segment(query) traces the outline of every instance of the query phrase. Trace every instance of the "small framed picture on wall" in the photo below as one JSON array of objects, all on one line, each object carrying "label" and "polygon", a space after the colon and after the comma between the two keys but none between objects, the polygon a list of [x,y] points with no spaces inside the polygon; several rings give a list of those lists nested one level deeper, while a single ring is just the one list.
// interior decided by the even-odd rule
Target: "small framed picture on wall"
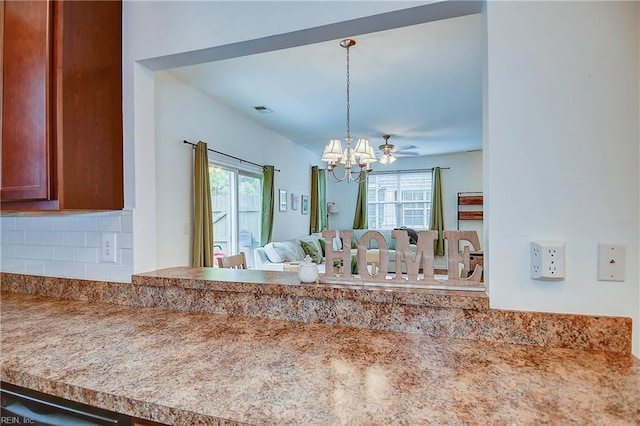
[{"label": "small framed picture on wall", "polygon": [[301,213],[306,215],[307,214],[309,213],[309,197],[306,195],[302,195],[301,198]]},{"label": "small framed picture on wall", "polygon": [[299,201],[298,197],[295,193],[291,193],[291,209],[293,210],[297,210],[298,208]]},{"label": "small framed picture on wall", "polygon": [[287,192],[284,190],[280,189],[279,192],[279,211],[287,211]]}]

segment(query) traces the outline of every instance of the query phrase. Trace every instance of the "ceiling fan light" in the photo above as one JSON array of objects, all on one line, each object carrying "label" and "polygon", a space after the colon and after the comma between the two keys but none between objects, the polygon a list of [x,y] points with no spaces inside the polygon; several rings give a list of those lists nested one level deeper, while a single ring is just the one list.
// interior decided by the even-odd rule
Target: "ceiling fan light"
[{"label": "ceiling fan light", "polygon": [[379,160],[380,164],[388,164],[389,162],[389,158],[388,154],[383,154],[380,158]]},{"label": "ceiling fan light", "polygon": [[396,161],[398,159],[395,156],[391,155],[387,156],[389,157],[388,163],[390,164]]}]

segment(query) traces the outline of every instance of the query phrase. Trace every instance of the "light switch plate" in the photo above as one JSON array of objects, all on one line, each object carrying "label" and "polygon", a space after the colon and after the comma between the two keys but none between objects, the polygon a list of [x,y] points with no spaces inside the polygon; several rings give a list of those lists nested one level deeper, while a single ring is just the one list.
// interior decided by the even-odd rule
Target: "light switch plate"
[{"label": "light switch plate", "polygon": [[625,245],[605,244],[602,243],[598,245],[598,280],[603,281],[624,281],[625,265]]}]

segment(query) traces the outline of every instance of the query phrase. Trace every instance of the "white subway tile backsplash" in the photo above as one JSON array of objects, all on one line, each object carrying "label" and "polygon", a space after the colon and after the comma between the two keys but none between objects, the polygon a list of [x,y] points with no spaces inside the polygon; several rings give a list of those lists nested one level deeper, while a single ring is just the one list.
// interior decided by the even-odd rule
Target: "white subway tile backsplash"
[{"label": "white subway tile backsplash", "polygon": [[23,230],[9,230],[7,231],[3,231],[3,235],[6,235],[7,240],[6,243],[11,244],[24,244],[25,242],[25,231]]},{"label": "white subway tile backsplash", "polygon": [[52,217],[42,216],[32,218],[34,219],[32,229],[34,230],[49,231],[53,230],[53,219]]},{"label": "white subway tile backsplash", "polygon": [[129,214],[130,215],[123,215],[121,218],[121,230],[122,232],[126,232],[133,233],[133,216]]},{"label": "white subway tile backsplash", "polygon": [[74,255],[75,255],[73,247],[55,247],[54,250],[54,260],[59,261],[73,261],[75,260]]},{"label": "white subway tile backsplash", "polygon": [[93,216],[79,216],[75,218],[75,230],[78,231],[93,231],[93,232],[97,231],[97,217]]},{"label": "white subway tile backsplash", "polygon": [[118,233],[116,237],[117,245],[118,248],[128,249],[132,249],[133,247],[133,234],[129,233]]},{"label": "white subway tile backsplash", "polygon": [[43,231],[44,241],[44,245],[49,246],[64,246],[64,233],[57,231]]},{"label": "white subway tile backsplash", "polygon": [[86,247],[93,247],[97,248],[101,247],[102,239],[102,233],[94,232],[86,232]]},{"label": "white subway tile backsplash", "polygon": [[29,230],[33,229],[33,217],[22,216],[18,216],[16,217],[15,218],[16,230]]},{"label": "white subway tile backsplash", "polygon": [[16,253],[15,257],[21,259],[34,259],[34,246],[19,245],[17,246],[16,247]]},{"label": "white subway tile backsplash", "polygon": [[81,263],[65,262],[63,265],[63,272],[65,277],[78,278],[82,279],[86,278],[86,264]]},{"label": "white subway tile backsplash", "polygon": [[38,230],[36,231],[31,231],[27,230],[26,232],[25,230],[25,244],[30,245],[35,245],[39,246],[44,245],[44,240],[43,231]]},{"label": "white subway tile backsplash", "polygon": [[[87,278],[106,281],[130,282],[133,271],[133,216],[131,211],[108,212],[56,215],[10,216],[0,216],[0,271],[73,278]],[[99,258],[102,241],[102,235],[106,232],[116,232],[117,263],[101,263]]]},{"label": "white subway tile backsplash", "polygon": [[109,275],[109,266],[106,264],[86,264],[86,278],[94,280],[104,280],[108,279]]},{"label": "white subway tile backsplash", "polygon": [[34,256],[33,254],[34,259],[43,260],[53,260],[54,256],[54,247],[44,246],[36,246],[38,247],[34,247]]},{"label": "white subway tile backsplash", "polygon": [[7,230],[15,230],[15,217],[5,216],[0,216],[0,230],[4,231]]},{"label": "white subway tile backsplash", "polygon": [[121,232],[121,220],[120,216],[105,216],[103,217],[97,217],[97,230],[100,232]]},{"label": "white subway tile backsplash", "polygon": [[84,247],[86,244],[85,232],[64,232],[63,235],[64,241],[64,245],[67,246],[80,247]]},{"label": "white subway tile backsplash", "polygon": [[118,257],[122,265],[128,265],[132,266],[133,264],[133,250],[131,249],[119,249]]},{"label": "white subway tile backsplash", "polygon": [[8,272],[21,273],[25,272],[25,259],[2,258],[0,264],[1,269],[2,267],[2,271]]},{"label": "white subway tile backsplash", "polygon": [[44,266],[44,262],[40,260],[26,260],[25,263],[25,273],[35,275],[43,275],[45,271]]},{"label": "white subway tile backsplash", "polygon": [[4,231],[2,234],[7,236],[7,244],[24,244],[24,235],[25,231]]},{"label": "white subway tile backsplash", "polygon": [[75,262],[92,263],[98,263],[98,248],[75,248]]},{"label": "white subway tile backsplash", "polygon": [[49,276],[58,277],[65,277],[64,270],[64,264],[61,262],[50,261],[52,262],[46,262],[44,263],[45,275]]},{"label": "white subway tile backsplash", "polygon": [[67,216],[58,216],[53,218],[53,229],[56,231],[75,231],[75,218],[70,215]]},{"label": "white subway tile backsplash", "polygon": [[133,273],[133,267],[124,265],[109,265],[109,279],[113,281],[122,282],[131,282],[131,277]]},{"label": "white subway tile backsplash", "polygon": [[16,253],[17,247],[16,245],[3,244],[2,247],[2,252],[1,257],[4,258],[14,258],[16,257]]}]

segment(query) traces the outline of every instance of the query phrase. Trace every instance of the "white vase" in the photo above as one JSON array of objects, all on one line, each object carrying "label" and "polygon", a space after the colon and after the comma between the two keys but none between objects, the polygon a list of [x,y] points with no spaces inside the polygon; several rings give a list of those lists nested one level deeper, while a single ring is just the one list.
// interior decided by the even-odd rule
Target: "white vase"
[{"label": "white vase", "polygon": [[316,264],[312,262],[311,258],[308,254],[304,261],[300,264],[300,268],[298,273],[300,281],[304,283],[308,283],[317,282],[319,275],[318,269]]}]

